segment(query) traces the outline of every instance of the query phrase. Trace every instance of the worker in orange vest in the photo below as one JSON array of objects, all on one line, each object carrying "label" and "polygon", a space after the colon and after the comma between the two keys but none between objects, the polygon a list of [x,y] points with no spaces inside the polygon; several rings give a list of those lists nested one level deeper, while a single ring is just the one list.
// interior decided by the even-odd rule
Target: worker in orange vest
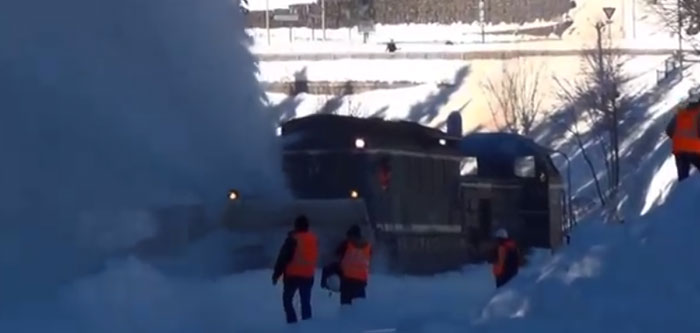
[{"label": "worker in orange vest", "polygon": [[359,225],[352,225],[346,233],[346,240],[337,248],[336,253],[340,259],[340,270],[341,274],[340,293],[340,299],[341,305],[351,304],[353,299],[358,298],[365,298],[366,294],[365,290],[368,282],[371,252],[371,245],[362,237]]},{"label": "worker in orange vest", "polygon": [[510,238],[506,229],[502,228],[496,231],[495,236],[498,244],[497,247],[496,259],[493,265],[492,270],[496,283],[496,287],[499,288],[504,285],[517,275],[518,273],[520,261],[518,248],[514,240]]},{"label": "worker in orange vest", "polygon": [[700,170],[700,102],[694,100],[688,105],[682,108],[678,112],[669,123],[666,129],[666,133],[672,140],[672,151],[675,157],[679,181],[683,180],[689,176],[691,163],[696,169]]},{"label": "worker in orange vest", "polygon": [[310,319],[312,315],[310,298],[318,256],[318,243],[317,238],[309,229],[309,223],[307,218],[302,215],[295,220],[294,230],[290,232],[281,249],[278,256],[272,278],[273,285],[275,286],[280,276],[284,275],[283,302],[287,323],[295,323],[297,319],[292,300],[298,289],[301,300],[301,314],[302,320]]}]

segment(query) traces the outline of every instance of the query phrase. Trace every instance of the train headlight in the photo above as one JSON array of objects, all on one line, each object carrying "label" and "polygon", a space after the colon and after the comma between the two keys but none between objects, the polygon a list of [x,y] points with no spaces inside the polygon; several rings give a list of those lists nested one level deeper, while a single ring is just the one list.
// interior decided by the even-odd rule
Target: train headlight
[{"label": "train headlight", "polygon": [[355,141],[355,147],[359,149],[363,149],[365,146],[365,140],[362,138],[357,138]]},{"label": "train headlight", "polygon": [[238,191],[234,190],[230,190],[229,193],[229,200],[234,201],[239,199],[240,197]]},{"label": "train headlight", "polygon": [[356,190],[351,190],[350,193],[350,197],[354,199],[358,198],[359,196],[359,192]]},{"label": "train headlight", "polygon": [[445,146],[446,144],[446,140],[444,139],[440,139],[439,142],[440,145]]},{"label": "train headlight", "polygon": [[276,130],[276,135],[278,136],[282,136],[282,127],[277,127]]}]

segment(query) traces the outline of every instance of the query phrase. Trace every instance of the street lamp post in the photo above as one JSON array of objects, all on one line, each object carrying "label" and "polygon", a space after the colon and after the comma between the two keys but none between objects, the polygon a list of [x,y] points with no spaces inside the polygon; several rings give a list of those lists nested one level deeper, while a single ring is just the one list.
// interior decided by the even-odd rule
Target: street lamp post
[{"label": "street lamp post", "polygon": [[326,39],[326,13],[325,0],[321,0],[321,16],[322,34],[322,38],[324,42]]},{"label": "street lamp post", "polygon": [[485,43],[485,5],[484,0],[480,0],[479,3],[479,14],[481,31],[481,35],[482,43]]},{"label": "street lamp post", "polygon": [[680,77],[682,80],[683,76],[683,56],[682,33],[682,17],[681,4],[681,0],[677,0],[677,5],[678,27],[678,58],[680,70]]},{"label": "street lamp post", "polygon": [[266,26],[267,40],[267,44],[269,45],[271,44],[270,29],[270,24],[269,5],[269,0],[266,0],[266,10],[265,14]]},{"label": "street lamp post", "polygon": [[632,0],[632,29],[633,39],[636,39],[636,4],[635,6],[636,0]]}]

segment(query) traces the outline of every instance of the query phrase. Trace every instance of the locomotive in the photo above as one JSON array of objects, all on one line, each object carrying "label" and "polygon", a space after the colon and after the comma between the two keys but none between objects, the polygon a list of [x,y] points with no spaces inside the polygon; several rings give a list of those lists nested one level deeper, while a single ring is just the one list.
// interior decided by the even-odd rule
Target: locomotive
[{"label": "locomotive", "polygon": [[[461,137],[461,120],[457,113],[450,116],[447,132],[406,121],[389,121],[381,119],[318,114],[288,121],[281,125],[280,135],[283,146],[283,169],[294,200],[280,204],[276,204],[245,200],[244,195],[234,191],[223,222],[230,230],[256,237],[257,244],[247,244],[247,253],[258,257],[252,261],[263,267],[270,265],[276,254],[261,243],[277,242],[297,214],[305,214],[310,217],[312,227],[320,236],[323,253],[330,253],[332,246],[342,238],[348,225],[359,224],[371,238],[386,269],[411,274],[431,274],[461,267],[465,264],[486,260],[492,244],[492,231],[504,226],[522,247],[556,249],[561,246],[571,224],[565,188],[560,174],[550,157],[551,151],[522,136],[503,133],[476,133]],[[321,260],[332,260],[328,255]]]}]

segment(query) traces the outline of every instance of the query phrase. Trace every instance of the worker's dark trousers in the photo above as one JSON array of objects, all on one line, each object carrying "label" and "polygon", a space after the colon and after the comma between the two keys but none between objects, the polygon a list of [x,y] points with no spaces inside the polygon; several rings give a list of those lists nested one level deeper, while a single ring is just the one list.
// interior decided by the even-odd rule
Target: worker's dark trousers
[{"label": "worker's dark trousers", "polygon": [[341,278],[340,293],[340,298],[341,304],[351,304],[353,299],[358,298],[365,298],[366,296],[365,290],[367,283],[364,281],[354,279],[346,278]]},{"label": "worker's dark trousers", "polygon": [[512,272],[514,273],[504,273],[500,275],[495,277],[496,283],[496,287],[499,288],[507,283],[514,277],[515,277],[516,273]]},{"label": "worker's dark trousers", "polygon": [[310,319],[312,314],[311,309],[311,304],[310,299],[312,286],[314,281],[313,278],[291,277],[285,277],[284,279],[283,302],[287,323],[295,323],[297,319],[293,304],[293,297],[298,289],[301,302],[301,314],[302,320]]},{"label": "worker's dark trousers", "polygon": [[688,153],[675,153],[675,159],[677,168],[678,176],[678,180],[681,181],[685,179],[689,176],[691,164],[698,170],[700,170],[700,154]]}]

